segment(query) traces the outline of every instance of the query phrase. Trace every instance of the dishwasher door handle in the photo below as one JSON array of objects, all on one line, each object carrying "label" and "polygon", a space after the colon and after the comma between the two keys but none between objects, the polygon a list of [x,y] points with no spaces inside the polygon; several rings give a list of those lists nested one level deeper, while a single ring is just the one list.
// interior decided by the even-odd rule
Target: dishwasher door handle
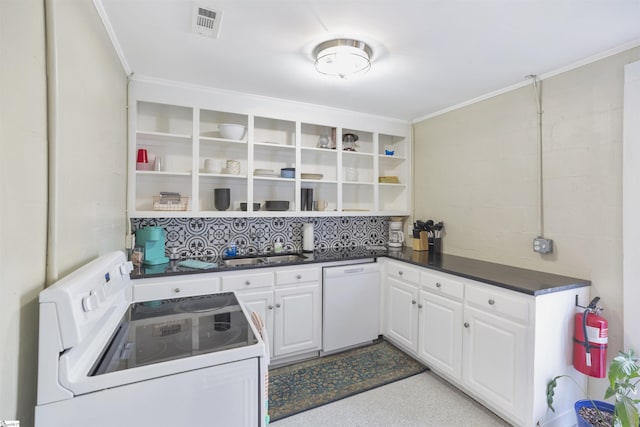
[{"label": "dishwasher door handle", "polygon": [[365,270],[365,269],[361,267],[359,268],[346,269],[342,272],[345,274],[351,274],[364,272]]}]

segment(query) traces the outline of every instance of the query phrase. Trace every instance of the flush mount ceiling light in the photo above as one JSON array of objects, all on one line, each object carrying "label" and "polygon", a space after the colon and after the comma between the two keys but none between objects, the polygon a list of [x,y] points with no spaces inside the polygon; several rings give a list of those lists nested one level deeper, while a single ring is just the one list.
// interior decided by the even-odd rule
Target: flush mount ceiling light
[{"label": "flush mount ceiling light", "polygon": [[338,76],[343,79],[352,75],[366,72],[371,66],[371,60],[372,50],[367,44],[361,41],[352,39],[334,39],[323,42],[314,49],[313,54],[317,71],[323,74]]}]

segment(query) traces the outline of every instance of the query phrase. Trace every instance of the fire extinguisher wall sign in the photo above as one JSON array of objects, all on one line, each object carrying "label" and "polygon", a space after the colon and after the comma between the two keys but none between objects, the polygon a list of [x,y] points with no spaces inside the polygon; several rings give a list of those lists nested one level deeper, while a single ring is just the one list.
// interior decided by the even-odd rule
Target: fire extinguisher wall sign
[{"label": "fire extinguisher wall sign", "polygon": [[606,375],[606,353],[608,345],[608,321],[598,314],[603,308],[595,306],[600,299],[596,297],[583,312],[575,314],[574,343],[574,365],[575,369],[587,375],[597,378],[604,378]]}]

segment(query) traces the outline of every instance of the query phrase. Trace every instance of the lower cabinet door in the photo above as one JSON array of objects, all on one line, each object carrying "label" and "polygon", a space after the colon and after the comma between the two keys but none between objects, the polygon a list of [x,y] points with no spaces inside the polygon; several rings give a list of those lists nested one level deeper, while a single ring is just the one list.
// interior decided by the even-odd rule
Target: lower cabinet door
[{"label": "lower cabinet door", "polygon": [[465,318],[463,368],[463,384],[477,397],[498,412],[502,412],[511,421],[518,425],[523,424],[527,400],[530,394],[527,389],[527,378],[530,374],[527,365],[527,338],[528,330],[526,326],[465,305]]},{"label": "lower cabinet door", "polygon": [[418,292],[418,287],[407,283],[392,277],[386,277],[387,293],[387,304],[386,335],[399,344],[406,347],[415,353],[418,351],[418,310],[417,306]]},{"label": "lower cabinet door", "polygon": [[419,357],[423,360],[432,368],[459,382],[461,381],[462,360],[463,303],[424,291],[420,291],[419,310]]},{"label": "lower cabinet door", "polygon": [[281,356],[285,354],[317,350],[321,349],[321,287],[319,281],[306,285],[300,285],[288,288],[276,289],[275,294],[275,323],[273,356]]},{"label": "lower cabinet door", "polygon": [[257,312],[263,320],[268,336],[267,344],[269,348],[269,354],[273,353],[274,320],[274,294],[273,290],[269,289],[268,290],[247,292],[237,292],[237,296],[247,311],[249,315],[253,312]]}]

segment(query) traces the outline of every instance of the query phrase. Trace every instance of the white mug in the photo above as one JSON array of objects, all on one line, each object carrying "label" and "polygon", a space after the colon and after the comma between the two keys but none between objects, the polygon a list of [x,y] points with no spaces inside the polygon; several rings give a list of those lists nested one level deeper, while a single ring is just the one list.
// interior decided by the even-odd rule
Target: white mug
[{"label": "white mug", "polygon": [[326,210],[328,206],[328,202],[325,200],[320,199],[315,201],[314,202],[314,210],[318,211],[322,211]]},{"label": "white mug", "polygon": [[205,159],[205,170],[210,173],[220,173],[222,168],[222,164],[220,160],[216,159],[212,159],[208,158],[210,159]]}]

